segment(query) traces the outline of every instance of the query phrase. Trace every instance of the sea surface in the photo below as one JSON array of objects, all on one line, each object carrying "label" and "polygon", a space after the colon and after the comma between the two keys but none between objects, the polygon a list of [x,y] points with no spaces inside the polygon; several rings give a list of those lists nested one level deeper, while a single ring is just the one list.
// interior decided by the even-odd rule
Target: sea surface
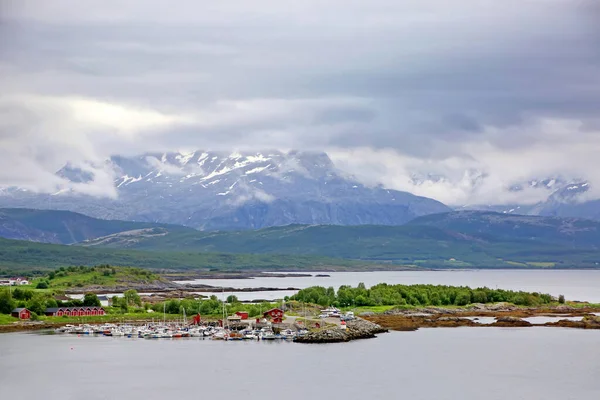
[{"label": "sea surface", "polygon": [[600,399],[600,331],[540,327],[536,328],[441,328],[383,334],[379,338],[339,344],[316,345],[269,342],[225,342],[191,338],[157,340],[22,333],[0,335],[0,391],[2,399],[58,399],[62,400],[139,399],[151,400],[178,399],[275,399],[298,400],[315,399],[510,400],[565,400]]},{"label": "sea surface", "polygon": [[[372,286],[383,282],[391,284],[435,284],[495,288],[547,293],[556,296],[563,294],[569,300],[587,301],[600,303],[600,270],[446,270],[442,271],[387,271],[365,272],[311,272],[312,277],[262,277],[251,279],[203,279],[188,282],[221,287],[243,288],[254,287],[301,288],[317,285],[328,287],[333,286],[336,290],[342,285],[350,285],[355,286],[362,281],[367,286]],[[271,300],[293,295],[295,291],[264,291],[259,292],[251,292],[233,293],[242,301],[261,299]],[[327,274],[331,277],[315,277],[316,274]]]}]

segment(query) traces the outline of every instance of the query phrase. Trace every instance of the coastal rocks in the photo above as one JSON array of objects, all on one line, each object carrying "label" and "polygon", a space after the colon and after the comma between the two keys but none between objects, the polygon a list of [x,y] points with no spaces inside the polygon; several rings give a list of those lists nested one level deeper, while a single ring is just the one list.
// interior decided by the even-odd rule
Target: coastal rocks
[{"label": "coastal rocks", "polygon": [[470,307],[471,309],[481,311],[513,311],[519,308],[513,304],[502,302],[498,302],[500,303],[488,304],[475,304]]},{"label": "coastal rocks", "polygon": [[310,332],[303,336],[296,338],[296,341],[302,343],[327,343],[346,342],[359,339],[374,338],[376,334],[387,332],[388,331],[377,324],[358,318],[347,323],[346,329],[343,329],[338,326],[333,327]]},{"label": "coastal rocks", "polygon": [[509,327],[529,327],[533,325],[529,322],[521,319],[521,318],[509,316],[504,316],[502,317],[497,317],[496,319],[496,323],[492,324],[492,326]]},{"label": "coastal rocks", "polygon": [[562,327],[570,328],[591,329],[600,329],[600,316],[592,315],[585,315],[581,321],[566,320],[562,320],[552,323],[546,323],[545,326]]}]

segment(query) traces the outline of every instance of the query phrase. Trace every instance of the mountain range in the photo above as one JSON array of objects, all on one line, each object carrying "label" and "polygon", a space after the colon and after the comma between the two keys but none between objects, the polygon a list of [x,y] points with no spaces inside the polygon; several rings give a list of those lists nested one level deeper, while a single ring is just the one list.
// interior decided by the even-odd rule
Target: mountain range
[{"label": "mountain range", "polygon": [[[131,158],[116,156],[111,158],[108,167],[114,171],[117,177],[114,183],[119,195],[117,199],[91,197],[64,191],[53,195],[42,195],[15,188],[3,191],[0,197],[0,206],[60,209],[74,211],[98,218],[178,224],[204,230],[258,229],[270,226],[281,226],[295,223],[351,225],[371,224],[382,225],[400,225],[418,216],[448,211],[450,208],[435,200],[381,187],[368,187],[335,168],[327,154],[306,152],[224,153],[198,151],[187,153],[146,154]],[[61,176],[74,182],[85,182],[94,178],[87,172],[67,165],[57,173]]]},{"label": "mountain range", "polygon": [[[158,268],[208,268],[224,265],[234,269],[253,267],[256,256],[271,257],[260,261],[261,265],[285,268],[315,265],[344,265],[358,261],[380,264],[396,264],[443,268],[504,268],[527,267],[596,268],[600,262],[600,222],[580,219],[514,215],[476,211],[456,211],[419,217],[402,226],[386,226],[292,225],[251,230],[213,232],[196,230],[185,227],[161,224],[100,220],[69,212],[48,210],[2,209],[0,214],[12,229],[4,229],[6,223],[0,224],[0,236],[13,239],[27,238],[34,241],[70,244],[70,246],[38,247],[32,243],[9,240],[0,241],[0,254],[16,266],[28,259],[32,263],[43,261],[55,265],[66,263],[84,264],[117,260],[142,267],[145,263]],[[86,238],[74,244],[73,238]],[[24,232],[17,236],[16,230]]]},{"label": "mountain range", "polygon": [[[417,217],[451,211],[451,208],[435,200],[377,186],[367,186],[336,167],[326,153],[290,151],[234,152],[195,151],[191,152],[151,153],[132,157],[114,156],[107,160],[105,168],[113,172],[115,189],[119,195],[116,199],[95,197],[62,190],[51,195],[34,193],[18,187],[3,188],[0,192],[0,207],[22,207],[76,211],[96,218],[183,225],[206,231],[252,229],[292,224],[377,225],[401,225]],[[600,220],[600,200],[581,202],[581,196],[589,190],[589,182],[555,177],[516,182],[508,189],[516,192],[528,187],[537,189],[548,197],[538,204],[474,205],[454,207],[458,209],[493,211],[512,214],[585,218]],[[89,182],[95,177],[89,172],[68,164],[56,173],[63,178],[76,183]],[[415,184],[444,180],[443,176],[428,174],[416,174],[412,177]],[[475,186],[487,177],[480,171],[469,171]]]}]

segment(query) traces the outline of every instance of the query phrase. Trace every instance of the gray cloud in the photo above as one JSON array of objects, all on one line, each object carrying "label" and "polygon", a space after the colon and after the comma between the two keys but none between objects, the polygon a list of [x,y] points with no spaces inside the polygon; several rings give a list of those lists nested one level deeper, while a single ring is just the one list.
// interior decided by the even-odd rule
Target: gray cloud
[{"label": "gray cloud", "polygon": [[[41,191],[59,190],[67,184],[51,174],[67,161],[77,164],[89,161],[96,165],[110,154],[130,154],[181,148],[241,149],[246,148],[290,148],[330,150],[339,164],[368,183],[376,183],[429,196],[451,203],[498,201],[536,201],[538,194],[507,192],[512,180],[561,175],[590,179],[593,187],[600,187],[597,155],[600,127],[600,14],[596,1],[537,0],[493,2],[473,0],[371,1],[304,1],[299,4],[268,0],[248,2],[179,1],[176,7],[164,0],[132,0],[100,2],[5,0],[0,5],[0,160],[0,185],[25,185]],[[416,173],[445,175],[448,181],[415,186],[411,178]],[[468,184],[473,169],[485,173],[487,184],[477,189]],[[110,185],[110,179],[102,179],[93,185]],[[77,187],[102,193],[111,191]]]}]

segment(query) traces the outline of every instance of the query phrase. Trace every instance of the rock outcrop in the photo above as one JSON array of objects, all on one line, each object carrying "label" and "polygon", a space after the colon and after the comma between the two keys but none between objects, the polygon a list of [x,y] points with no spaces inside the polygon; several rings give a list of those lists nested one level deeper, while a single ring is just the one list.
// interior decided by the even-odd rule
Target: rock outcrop
[{"label": "rock outcrop", "polygon": [[497,316],[496,321],[493,325],[494,326],[507,327],[528,327],[533,325],[529,322],[521,319],[521,318],[509,316],[501,316],[503,317],[498,317]]},{"label": "rock outcrop", "polygon": [[310,332],[304,336],[296,338],[296,342],[305,343],[326,343],[347,342],[353,340],[371,338],[376,337],[376,334],[388,332],[388,330],[376,324],[360,318],[347,322],[347,326],[345,330],[337,326],[335,327],[322,329]]}]

